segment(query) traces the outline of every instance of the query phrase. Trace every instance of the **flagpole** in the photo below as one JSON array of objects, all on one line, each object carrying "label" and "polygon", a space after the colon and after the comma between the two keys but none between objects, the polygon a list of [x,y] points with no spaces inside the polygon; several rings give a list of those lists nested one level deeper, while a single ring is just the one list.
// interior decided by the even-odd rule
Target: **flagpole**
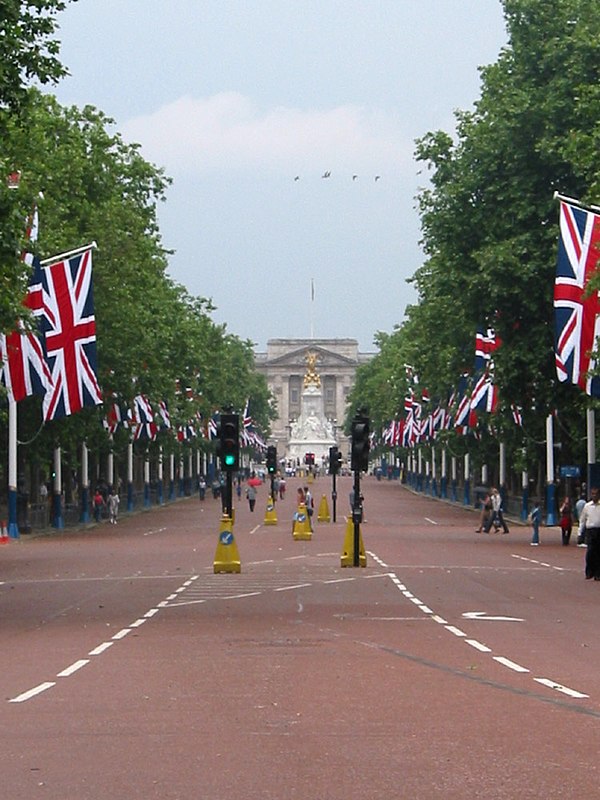
[{"label": "flagpole", "polygon": [[46,266],[52,264],[57,263],[66,259],[82,253],[88,250],[97,248],[97,243],[94,241],[91,243],[61,254],[56,255],[40,261],[41,266]]},{"label": "flagpole", "polygon": [[561,201],[575,206],[584,210],[591,210],[595,212],[600,212],[600,207],[592,204],[584,204],[580,201],[570,197],[562,195],[556,190],[553,195],[553,199],[557,199]]},{"label": "flagpole", "polygon": [[10,538],[19,538],[19,530],[17,518],[17,404],[11,391],[8,391],[8,439],[8,534]]},{"label": "flagpole", "polygon": [[314,297],[315,293],[314,288],[314,278],[311,278],[311,294],[310,317],[310,338],[314,340]]}]

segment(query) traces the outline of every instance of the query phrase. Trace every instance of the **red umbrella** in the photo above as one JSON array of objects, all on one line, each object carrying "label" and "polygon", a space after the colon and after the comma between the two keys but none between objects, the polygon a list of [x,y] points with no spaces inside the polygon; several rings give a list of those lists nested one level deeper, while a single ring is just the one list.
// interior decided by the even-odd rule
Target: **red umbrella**
[{"label": "red umbrella", "polygon": [[256,477],[252,477],[247,480],[248,485],[253,486],[258,486],[262,484],[262,480],[260,478]]}]

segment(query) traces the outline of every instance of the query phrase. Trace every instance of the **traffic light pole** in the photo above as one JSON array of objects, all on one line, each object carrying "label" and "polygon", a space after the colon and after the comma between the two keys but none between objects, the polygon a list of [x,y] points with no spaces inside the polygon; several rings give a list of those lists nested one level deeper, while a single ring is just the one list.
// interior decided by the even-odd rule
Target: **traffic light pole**
[{"label": "traffic light pole", "polygon": [[232,487],[232,470],[227,469],[226,472],[226,498],[225,509],[228,516],[231,520],[233,518]]},{"label": "traffic light pole", "polygon": [[334,472],[332,476],[332,502],[333,522],[336,523],[336,503],[337,499],[336,482],[336,473]]},{"label": "traffic light pole", "polygon": [[362,520],[362,506],[360,492],[360,470],[354,470],[354,491],[352,515],[353,521],[353,538],[354,542],[353,567],[360,567],[360,523]]}]

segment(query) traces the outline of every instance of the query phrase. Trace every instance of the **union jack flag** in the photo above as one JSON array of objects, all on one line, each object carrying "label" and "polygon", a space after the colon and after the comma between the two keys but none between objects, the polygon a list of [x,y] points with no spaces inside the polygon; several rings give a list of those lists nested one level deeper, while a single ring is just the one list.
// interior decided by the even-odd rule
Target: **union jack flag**
[{"label": "union jack flag", "polygon": [[[2,379],[10,396],[17,402],[33,394],[43,395],[52,387],[53,379],[46,361],[42,338],[32,331],[25,331],[21,322],[19,321],[17,330],[0,337],[0,353],[2,361]],[[41,269],[39,261],[36,257],[33,262],[34,271],[31,276],[27,296],[23,304],[31,309],[36,316],[38,307]]]},{"label": "union jack flag", "polygon": [[501,346],[501,341],[493,329],[489,328],[485,331],[481,330],[476,331],[475,354],[475,374],[481,373],[475,385],[471,396],[470,407],[471,411],[480,410],[491,412],[496,410],[498,402],[498,390],[494,383],[494,363],[491,355]]},{"label": "union jack flag", "polygon": [[500,338],[496,334],[493,328],[488,328],[484,331],[479,329],[476,333],[475,352],[475,372],[484,370],[492,360],[492,355],[494,351],[498,349],[501,344]]},{"label": "union jack flag", "polygon": [[103,403],[96,370],[96,330],[93,300],[92,271],[92,257],[89,249],[82,253],[52,264],[43,269],[44,308],[44,329],[48,364],[53,378],[53,388],[45,394],[43,404],[44,417],[46,421],[70,415],[80,410],[85,406],[94,406]]},{"label": "union jack flag", "polygon": [[[44,395],[52,385],[52,377],[45,359],[43,341],[40,336],[41,331],[25,331],[19,320],[16,330],[6,336],[0,336],[0,370],[2,381],[6,387],[8,393],[16,403],[33,394]],[[42,271],[39,259],[28,252],[24,252],[21,260],[31,268],[27,294],[23,302],[24,306],[30,309],[37,318],[42,315],[42,294],[41,289]],[[28,220],[26,236],[30,242],[36,242],[40,225],[37,204]]]},{"label": "union jack flag", "polygon": [[555,362],[559,381],[578,385],[588,396],[600,396],[600,379],[588,374],[595,366],[595,360],[591,355],[600,332],[599,325],[600,304],[597,291],[587,292],[587,283],[596,270],[600,253],[600,215],[562,201],[560,207],[560,228],[558,254],[554,294],[555,324]]}]

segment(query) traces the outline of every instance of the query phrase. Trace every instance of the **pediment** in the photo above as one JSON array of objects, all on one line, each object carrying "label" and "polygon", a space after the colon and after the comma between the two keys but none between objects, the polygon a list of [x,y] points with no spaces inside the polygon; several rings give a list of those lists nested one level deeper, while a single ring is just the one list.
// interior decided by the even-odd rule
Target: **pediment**
[{"label": "pediment", "polygon": [[280,368],[292,369],[303,372],[306,368],[307,364],[307,353],[315,353],[317,357],[317,363],[316,368],[318,373],[321,373],[329,368],[337,367],[354,368],[357,366],[357,360],[331,350],[325,347],[314,344],[309,344],[294,348],[273,358],[263,361],[261,367],[271,368],[275,367]]}]

